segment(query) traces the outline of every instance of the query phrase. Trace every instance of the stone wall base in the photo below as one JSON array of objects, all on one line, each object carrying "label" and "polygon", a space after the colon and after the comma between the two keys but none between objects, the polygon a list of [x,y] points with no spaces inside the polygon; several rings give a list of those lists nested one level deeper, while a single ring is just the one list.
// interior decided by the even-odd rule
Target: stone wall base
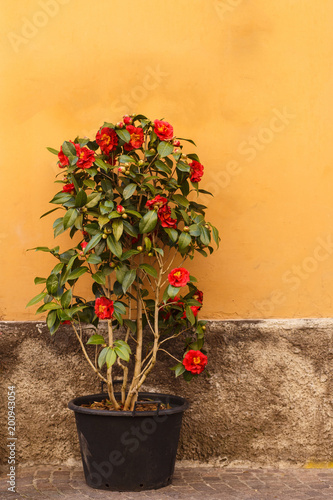
[{"label": "stone wall base", "polygon": [[[184,420],[178,458],[228,465],[302,466],[307,463],[333,462],[333,319],[286,320],[232,321],[210,321],[207,328],[208,371],[211,377],[200,377],[188,384],[181,378],[175,379],[166,355],[162,355],[160,364],[143,389],[157,392],[168,392],[186,397],[191,403]],[[0,391],[2,404],[0,410],[0,456],[2,465],[7,464],[7,387],[15,385],[16,395],[16,446],[18,463],[30,465],[70,463],[80,458],[73,413],[67,409],[67,402],[75,396],[99,392],[100,386],[84,360],[70,327],[64,326],[51,338],[44,322],[0,322],[0,366],[1,374]]]}]

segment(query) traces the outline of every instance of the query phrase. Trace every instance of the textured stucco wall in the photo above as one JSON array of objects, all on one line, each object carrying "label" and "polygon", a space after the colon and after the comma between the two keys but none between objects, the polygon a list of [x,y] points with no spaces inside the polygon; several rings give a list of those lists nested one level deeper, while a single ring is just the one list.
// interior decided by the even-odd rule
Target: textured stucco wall
[{"label": "textured stucco wall", "polygon": [[[172,124],[176,135],[194,139],[205,170],[200,186],[214,193],[214,198],[202,195],[200,200],[208,205],[207,218],[221,230],[222,247],[208,259],[199,256],[189,265],[205,294],[203,314],[210,319],[333,317],[333,248],[332,215],[333,156],[332,147],[333,109],[333,0],[109,0],[16,0],[1,3],[1,77],[0,110],[4,119],[1,129],[1,202],[7,215],[0,220],[0,270],[3,286],[0,290],[0,320],[35,320],[34,308],[25,309],[25,304],[41,290],[32,283],[35,276],[44,276],[55,264],[51,258],[25,249],[60,244],[64,250],[72,244],[63,234],[54,243],[52,225],[57,216],[51,215],[39,220],[40,215],[53,208],[47,203],[55,195],[54,176],[59,173],[55,157],[46,150],[47,145],[58,149],[63,141],[86,135],[91,137],[104,121],[118,122],[124,113],[144,113],[152,119],[163,117]],[[195,148],[188,145],[186,152],[194,152]]]},{"label": "textured stucco wall", "polygon": [[[189,399],[191,406],[185,416],[178,458],[228,463],[274,465],[302,465],[309,461],[332,461],[333,431],[332,427],[333,407],[333,321],[329,319],[310,320],[228,321],[210,322],[207,334],[210,379],[202,377],[189,384],[181,379],[174,380],[173,373],[168,370],[169,361],[161,357],[161,365],[148,381],[145,389],[182,395]],[[76,395],[99,392],[99,385],[89,371],[82,357],[69,327],[64,327],[51,339],[44,323],[30,322],[24,323],[4,322],[0,324],[1,400],[6,401],[6,386],[16,385],[17,403],[17,450],[19,463],[60,463],[79,458],[79,453],[73,415],[67,408],[67,402]],[[1,461],[6,462],[6,425],[0,425]],[[5,422],[5,406],[1,404],[0,413],[1,423]]]}]

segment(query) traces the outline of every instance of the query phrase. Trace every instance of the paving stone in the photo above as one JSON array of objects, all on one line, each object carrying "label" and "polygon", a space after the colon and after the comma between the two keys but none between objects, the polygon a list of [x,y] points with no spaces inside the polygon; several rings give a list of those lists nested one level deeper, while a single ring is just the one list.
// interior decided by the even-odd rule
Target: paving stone
[{"label": "paving stone", "polygon": [[34,468],[24,468],[17,471],[16,493],[8,492],[7,476],[5,472],[0,478],[0,500],[38,500],[57,499],[68,500],[83,499],[132,500],[138,499],[143,500],[148,498],[158,500],[170,499],[189,500],[223,500],[317,500],[322,499],[333,500],[333,470],[289,469],[280,470],[274,469],[239,469],[196,467],[176,467],[173,484],[163,489],[138,492],[115,492],[92,489],[86,485],[82,469],[75,467],[39,466]]}]

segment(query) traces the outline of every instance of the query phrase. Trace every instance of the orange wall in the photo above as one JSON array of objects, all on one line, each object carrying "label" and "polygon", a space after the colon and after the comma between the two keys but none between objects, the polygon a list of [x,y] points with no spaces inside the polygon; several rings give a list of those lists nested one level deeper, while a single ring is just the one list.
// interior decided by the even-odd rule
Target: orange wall
[{"label": "orange wall", "polygon": [[64,140],[93,133],[104,121],[118,121],[124,112],[141,112],[153,119],[163,117],[173,124],[176,134],[196,140],[200,157],[206,168],[201,187],[214,191],[215,199],[208,200],[209,219],[220,228],[222,239],[222,248],[209,259],[198,257],[192,267],[205,293],[204,317],[212,318],[332,317],[333,277],[333,156],[332,149],[333,111],[332,72],[333,50],[333,2],[328,0],[143,0],[136,2],[129,0],[18,0],[10,3],[2,0],[1,45],[1,160],[2,214],[0,230],[1,297],[0,310],[2,320],[36,320],[33,309],[25,309],[25,303],[40,290],[33,283],[34,276],[46,274],[54,260],[44,254],[25,251],[29,248],[45,244],[53,245],[52,229],[53,215],[39,221],[39,216],[49,209],[48,203],[55,191],[53,180],[58,168],[45,146],[58,147]]}]

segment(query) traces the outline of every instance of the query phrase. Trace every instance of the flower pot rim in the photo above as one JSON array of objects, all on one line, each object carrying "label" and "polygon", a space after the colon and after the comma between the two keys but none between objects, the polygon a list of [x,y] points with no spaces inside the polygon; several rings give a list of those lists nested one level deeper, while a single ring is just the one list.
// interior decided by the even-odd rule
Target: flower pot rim
[{"label": "flower pot rim", "polygon": [[[156,400],[161,399],[165,401],[171,400],[170,403],[176,405],[169,409],[164,409],[148,411],[131,411],[101,410],[83,407],[79,404],[91,401],[92,399],[101,400],[108,397],[108,393],[101,393],[76,397],[69,401],[68,408],[74,412],[79,413],[102,416],[131,417],[143,417],[161,415],[168,415],[183,412],[189,408],[189,402],[183,397],[171,394],[167,394],[148,392],[139,392],[139,397],[149,397]],[[115,392],[116,398],[122,394],[118,392]]]}]

